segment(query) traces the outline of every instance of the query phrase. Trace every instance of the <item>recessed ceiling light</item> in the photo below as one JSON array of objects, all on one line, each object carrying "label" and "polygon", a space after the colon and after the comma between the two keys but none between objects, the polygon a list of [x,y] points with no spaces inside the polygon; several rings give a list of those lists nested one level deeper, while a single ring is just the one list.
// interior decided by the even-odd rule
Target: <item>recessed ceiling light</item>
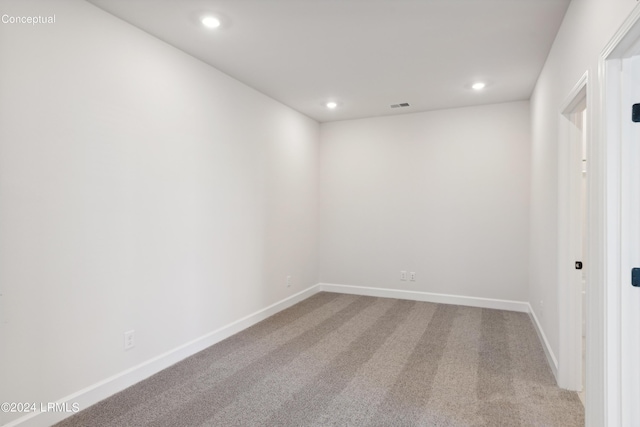
[{"label": "recessed ceiling light", "polygon": [[201,23],[206,27],[212,29],[220,27],[221,23],[220,19],[217,18],[213,16],[206,16],[201,19]]},{"label": "recessed ceiling light", "polygon": [[330,109],[334,109],[336,108],[338,104],[337,103],[332,101],[333,102],[328,102],[326,103],[326,107]]},{"label": "recessed ceiling light", "polygon": [[485,88],[486,84],[482,82],[477,82],[472,85],[472,89],[477,90],[481,90]]}]

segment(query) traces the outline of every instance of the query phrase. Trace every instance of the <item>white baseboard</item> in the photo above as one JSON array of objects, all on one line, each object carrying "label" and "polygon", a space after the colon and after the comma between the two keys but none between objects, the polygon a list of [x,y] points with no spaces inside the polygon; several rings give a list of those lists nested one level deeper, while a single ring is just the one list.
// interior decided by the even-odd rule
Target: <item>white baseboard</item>
[{"label": "white baseboard", "polygon": [[[55,402],[61,405],[67,403],[70,408],[76,402],[80,409],[84,409],[155,374],[168,367],[255,324],[319,292],[320,288],[317,284],[309,288],[216,330],[167,352],[159,355],[145,362],[99,382]],[[1,427],[46,427],[56,423],[74,414],[73,413],[61,412],[33,412],[6,424]]]},{"label": "white baseboard", "polygon": [[527,302],[484,298],[432,293],[416,291],[366,287],[320,283],[319,286],[321,291],[391,298],[404,299],[437,303],[459,305],[512,311],[528,313],[540,340],[546,355],[548,363],[557,380],[558,363],[540,324],[529,302]]},{"label": "white baseboard", "polygon": [[[77,403],[82,410],[151,376],[156,373],[269,317],[321,291],[369,296],[414,300],[419,301],[515,311],[529,313],[542,344],[555,377],[557,373],[557,362],[539,323],[529,303],[525,302],[413,291],[320,283],[194,340],[77,392],[55,402],[60,405]],[[60,412],[34,412],[6,424],[1,427],[47,427],[73,414]]]},{"label": "white baseboard", "polygon": [[556,358],[551,348],[544,332],[532,307],[528,303],[529,307],[528,312],[533,324],[534,324],[536,331],[541,342],[547,358],[548,363],[557,382],[558,368],[558,363]]},{"label": "white baseboard", "polygon": [[453,295],[414,291],[380,288],[320,283],[319,286],[322,291],[351,294],[380,297],[404,299],[427,302],[467,306],[496,309],[528,313],[530,310],[530,305],[526,302],[484,298]]}]

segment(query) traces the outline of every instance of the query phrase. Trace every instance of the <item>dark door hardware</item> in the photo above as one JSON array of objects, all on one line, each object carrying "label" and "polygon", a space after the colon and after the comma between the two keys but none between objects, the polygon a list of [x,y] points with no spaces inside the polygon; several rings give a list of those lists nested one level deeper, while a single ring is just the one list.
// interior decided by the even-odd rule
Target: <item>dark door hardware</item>
[{"label": "dark door hardware", "polygon": [[581,270],[583,267],[583,263],[580,261],[576,261],[575,264],[575,269],[577,270]]},{"label": "dark door hardware", "polygon": [[640,268],[632,268],[631,275],[631,281],[632,285],[636,287],[640,287]]}]

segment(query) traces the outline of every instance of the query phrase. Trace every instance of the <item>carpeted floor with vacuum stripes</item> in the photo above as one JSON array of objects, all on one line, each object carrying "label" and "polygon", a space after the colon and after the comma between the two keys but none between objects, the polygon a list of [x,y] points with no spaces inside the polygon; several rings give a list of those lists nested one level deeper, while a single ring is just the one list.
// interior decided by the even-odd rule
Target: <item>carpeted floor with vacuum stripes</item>
[{"label": "carpeted floor with vacuum stripes", "polygon": [[577,394],[557,387],[530,319],[523,313],[403,300],[328,293],[319,293],[59,423],[59,427],[84,426],[100,427],[165,426],[566,426],[584,426],[584,410]]}]

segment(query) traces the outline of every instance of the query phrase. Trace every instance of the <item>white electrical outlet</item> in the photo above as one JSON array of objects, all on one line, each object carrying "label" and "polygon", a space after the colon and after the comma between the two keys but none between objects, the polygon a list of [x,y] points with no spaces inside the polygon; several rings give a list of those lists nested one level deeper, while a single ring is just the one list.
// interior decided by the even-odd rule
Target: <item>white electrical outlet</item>
[{"label": "white electrical outlet", "polygon": [[292,279],[290,275],[286,277],[286,284],[287,288],[291,287],[291,279]]},{"label": "white electrical outlet", "polygon": [[405,271],[401,271],[400,274],[400,280],[405,281],[407,280],[407,272]]},{"label": "white electrical outlet", "polygon": [[414,272],[410,272],[410,281],[416,281],[416,273]]},{"label": "white electrical outlet", "polygon": [[127,350],[133,348],[135,345],[135,331],[133,330],[129,330],[131,331],[126,331],[124,334],[124,349]]}]

